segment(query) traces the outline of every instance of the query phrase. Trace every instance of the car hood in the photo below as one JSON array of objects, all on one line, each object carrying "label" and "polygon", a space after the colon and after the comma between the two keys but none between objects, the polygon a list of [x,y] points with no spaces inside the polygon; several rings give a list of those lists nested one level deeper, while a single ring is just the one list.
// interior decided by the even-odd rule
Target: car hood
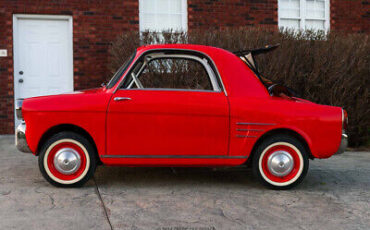
[{"label": "car hood", "polygon": [[105,88],[96,88],[94,89],[90,89],[61,94],[44,96],[34,97],[24,99],[22,107],[22,111],[80,111],[106,111],[107,105],[109,101],[111,94],[106,92]]}]

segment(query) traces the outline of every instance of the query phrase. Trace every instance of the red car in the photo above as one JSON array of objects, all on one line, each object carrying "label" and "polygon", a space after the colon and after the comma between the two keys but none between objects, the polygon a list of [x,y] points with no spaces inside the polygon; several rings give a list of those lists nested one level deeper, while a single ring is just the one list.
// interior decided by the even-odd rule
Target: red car
[{"label": "red car", "polygon": [[266,185],[281,189],[293,187],[302,181],[306,174],[309,166],[309,159],[320,158],[327,158],[338,152],[343,152],[347,144],[347,136],[345,132],[347,121],[346,112],[342,108],[317,104],[293,96],[292,91],[278,84],[274,84],[261,76],[257,69],[254,56],[274,48],[268,47],[259,50],[231,52],[219,48],[196,45],[153,45],[140,47],[119,69],[106,86],[100,88],[59,95],[44,96],[17,100],[16,113],[21,122],[16,131],[16,144],[19,150],[39,156],[39,165],[42,175],[53,185],[66,187],[82,185],[92,177],[98,164],[126,166],[203,166],[207,167],[234,166],[250,163],[256,176]]}]

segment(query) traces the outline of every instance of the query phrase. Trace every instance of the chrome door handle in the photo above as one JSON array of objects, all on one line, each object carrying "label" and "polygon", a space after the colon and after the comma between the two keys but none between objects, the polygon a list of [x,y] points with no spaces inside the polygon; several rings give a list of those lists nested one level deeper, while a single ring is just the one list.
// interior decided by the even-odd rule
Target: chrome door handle
[{"label": "chrome door handle", "polygon": [[127,97],[116,97],[115,96],[114,101],[118,101],[129,100],[133,100],[131,98]]}]

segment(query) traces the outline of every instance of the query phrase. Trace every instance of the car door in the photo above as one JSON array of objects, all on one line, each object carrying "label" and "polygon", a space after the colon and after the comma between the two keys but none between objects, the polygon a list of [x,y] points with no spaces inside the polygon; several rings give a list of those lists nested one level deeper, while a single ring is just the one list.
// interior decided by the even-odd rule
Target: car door
[{"label": "car door", "polygon": [[206,60],[195,56],[160,55],[156,56],[151,54],[151,60],[145,59],[139,60],[125,78],[125,84],[114,93],[109,106],[107,117],[107,154],[113,157],[152,157],[158,156],[166,158],[179,157],[191,158],[202,157],[216,157],[228,154],[229,125],[229,112],[228,99],[216,80],[216,76]]}]

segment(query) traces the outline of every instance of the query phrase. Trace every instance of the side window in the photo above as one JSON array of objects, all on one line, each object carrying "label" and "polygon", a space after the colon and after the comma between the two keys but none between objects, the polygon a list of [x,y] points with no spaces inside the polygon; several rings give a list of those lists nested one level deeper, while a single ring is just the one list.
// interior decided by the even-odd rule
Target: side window
[{"label": "side window", "polygon": [[133,71],[131,75],[132,82],[128,88],[143,88],[166,89],[202,90],[213,90],[211,79],[203,64],[195,60],[184,58],[162,57],[164,58],[156,58],[149,61]]}]

